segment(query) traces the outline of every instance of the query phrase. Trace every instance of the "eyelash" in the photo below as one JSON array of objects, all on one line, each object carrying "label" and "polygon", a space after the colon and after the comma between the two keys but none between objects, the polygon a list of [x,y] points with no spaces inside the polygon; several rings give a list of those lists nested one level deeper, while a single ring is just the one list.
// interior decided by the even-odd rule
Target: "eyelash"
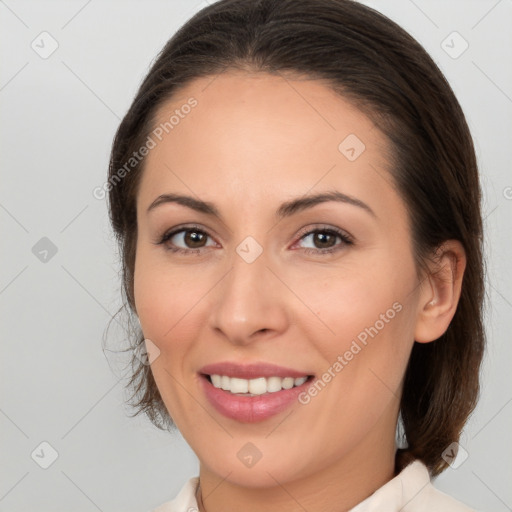
[{"label": "eyelash", "polygon": [[[300,235],[299,241],[312,234],[325,233],[339,237],[343,243],[330,248],[322,249],[315,249],[307,248],[304,250],[306,254],[322,255],[331,254],[339,250],[344,246],[349,246],[354,244],[353,238],[345,232],[342,231],[336,228],[328,227],[330,228],[319,227],[305,232]],[[163,234],[155,244],[160,245],[164,244],[175,235],[182,232],[194,232],[203,234],[209,237],[208,233],[198,226],[191,225],[189,226],[184,226]],[[185,254],[195,254],[199,255],[205,247],[194,249],[185,249],[177,247],[168,247],[165,249],[174,253]]]}]

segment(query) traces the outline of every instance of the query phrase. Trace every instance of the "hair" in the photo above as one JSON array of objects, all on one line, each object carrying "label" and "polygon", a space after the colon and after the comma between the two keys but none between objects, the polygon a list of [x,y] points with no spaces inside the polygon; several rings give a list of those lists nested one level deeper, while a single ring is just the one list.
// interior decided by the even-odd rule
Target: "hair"
[{"label": "hair", "polygon": [[[154,129],[159,108],[180,89],[196,79],[233,70],[300,76],[323,81],[367,116],[387,138],[391,146],[390,169],[392,180],[408,210],[414,258],[420,276],[425,274],[430,255],[447,239],[460,240],[466,254],[466,264],[460,298],[452,321],[444,334],[432,343],[414,343],[405,374],[400,405],[400,421],[407,444],[396,451],[395,468],[396,474],[415,459],[422,460],[434,478],[448,466],[441,453],[454,441],[458,441],[463,427],[476,405],[479,393],[479,374],[485,343],[483,324],[484,274],[481,193],[474,145],[464,114],[451,88],[439,68],[420,44],[397,24],[377,11],[351,0],[222,0],[199,11],[183,25],[165,45],[153,62],[115,136],[110,157],[108,198],[109,214],[122,259],[122,289],[126,309],[136,315],[133,286],[137,235],[136,196],[145,160],[141,159],[119,180],[121,170]],[[158,390],[149,365],[143,363],[133,355],[131,380],[126,386],[133,389],[135,415],[144,411],[153,424],[162,429],[173,424]],[[135,349],[144,339],[140,329],[133,340]]]}]

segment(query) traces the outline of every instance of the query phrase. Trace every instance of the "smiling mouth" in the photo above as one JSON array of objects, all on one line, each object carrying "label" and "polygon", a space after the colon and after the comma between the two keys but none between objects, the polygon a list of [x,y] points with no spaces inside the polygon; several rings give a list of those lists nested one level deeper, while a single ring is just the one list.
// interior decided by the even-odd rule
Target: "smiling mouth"
[{"label": "smiling mouth", "polygon": [[314,375],[306,375],[299,377],[283,377],[275,376],[246,379],[224,375],[214,374],[210,375],[206,374],[202,374],[214,387],[235,395],[240,396],[251,397],[274,393],[300,386],[313,379]]}]

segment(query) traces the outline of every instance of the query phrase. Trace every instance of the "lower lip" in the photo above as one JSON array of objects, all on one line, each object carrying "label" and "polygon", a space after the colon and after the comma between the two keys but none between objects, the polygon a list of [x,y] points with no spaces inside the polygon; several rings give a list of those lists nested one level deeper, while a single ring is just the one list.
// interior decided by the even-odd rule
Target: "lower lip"
[{"label": "lower lip", "polygon": [[302,385],[285,390],[254,396],[242,396],[230,393],[219,388],[214,387],[207,377],[200,375],[201,385],[208,400],[218,412],[229,418],[242,422],[251,423],[263,421],[285,410],[298,400],[298,395],[306,388],[310,386],[310,378]]}]

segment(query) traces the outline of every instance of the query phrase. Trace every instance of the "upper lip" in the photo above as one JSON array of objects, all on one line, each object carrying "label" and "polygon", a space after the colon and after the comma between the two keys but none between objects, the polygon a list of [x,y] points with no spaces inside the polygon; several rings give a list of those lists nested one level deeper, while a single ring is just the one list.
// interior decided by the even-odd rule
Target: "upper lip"
[{"label": "upper lip", "polygon": [[270,377],[275,376],[283,378],[288,377],[292,377],[297,378],[312,375],[312,372],[298,370],[277,365],[270,363],[258,362],[247,364],[227,361],[209,364],[200,369],[199,373],[207,375],[221,375],[238,378],[249,379],[261,377]]}]

